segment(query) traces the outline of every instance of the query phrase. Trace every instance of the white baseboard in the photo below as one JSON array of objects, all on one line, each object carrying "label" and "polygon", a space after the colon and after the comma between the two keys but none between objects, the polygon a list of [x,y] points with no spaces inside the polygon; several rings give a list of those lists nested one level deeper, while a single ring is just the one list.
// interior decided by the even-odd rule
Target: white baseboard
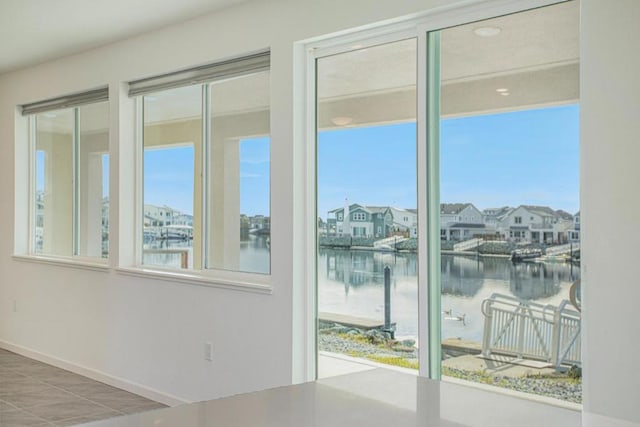
[{"label": "white baseboard", "polygon": [[584,412],[583,414],[582,423],[583,427],[599,427],[603,426],[612,427],[636,427],[640,426],[640,423],[605,416],[592,413]]},{"label": "white baseboard", "polygon": [[171,406],[175,406],[191,402],[184,399],[138,384],[129,381],[97,370],[79,365],[51,356],[14,344],[0,340],[0,348],[10,351],[35,360],[63,369],[124,390],[144,397],[151,400]]}]

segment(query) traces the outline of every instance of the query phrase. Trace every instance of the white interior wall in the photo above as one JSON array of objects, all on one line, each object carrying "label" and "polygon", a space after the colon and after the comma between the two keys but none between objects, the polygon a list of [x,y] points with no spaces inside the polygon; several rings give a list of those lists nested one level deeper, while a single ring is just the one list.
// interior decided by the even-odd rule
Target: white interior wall
[{"label": "white interior wall", "polygon": [[640,217],[640,201],[637,195],[640,178],[638,137],[640,133],[640,56],[634,44],[640,39],[640,28],[636,19],[640,16],[640,3],[636,0],[619,0],[612,2],[597,0],[582,0],[581,19],[582,30],[581,47],[581,215],[584,297],[584,394],[585,426],[614,426],[613,421],[598,418],[604,416],[625,420],[615,425],[626,426],[628,422],[640,424],[640,370],[638,364],[640,349],[640,330],[638,326],[638,305],[640,290],[634,266],[637,261],[636,243],[640,235],[637,222]]},{"label": "white interior wall", "polygon": [[[0,342],[12,344],[183,399],[198,400],[291,382],[293,345],[292,330],[302,333],[292,319],[294,292],[301,290],[303,272],[294,255],[300,247],[299,235],[304,229],[298,179],[304,172],[304,162],[294,140],[301,128],[292,119],[301,117],[292,84],[304,85],[293,63],[302,52],[293,48],[296,41],[449,3],[444,0],[387,2],[383,0],[325,1],[255,1],[102,48],[0,76],[0,201],[0,322]],[[268,47],[272,49],[271,113],[272,145],[272,296],[130,277],[115,272],[85,270],[14,261],[14,218],[13,200],[25,201],[24,187],[19,180],[16,195],[14,177],[24,177],[24,170],[14,168],[14,136],[26,133],[15,127],[15,105],[107,84],[112,86],[112,141],[123,145],[112,152],[129,153],[133,144],[129,103],[117,104],[123,82]],[[615,417],[623,423],[640,422],[640,374],[636,362],[640,350],[636,322],[636,301],[640,300],[640,288],[635,284],[633,267],[640,204],[634,194],[640,173],[636,165],[640,149],[635,140],[640,133],[638,100],[640,59],[629,41],[640,39],[635,17],[640,15],[640,4],[635,0],[582,0],[581,95],[581,183],[585,297],[584,348],[586,425],[601,425],[599,416]],[[214,363],[205,363],[202,358],[202,343],[205,339],[214,342]],[[112,189],[129,186],[112,176]],[[112,220],[113,237],[120,227]]]},{"label": "white interior wall", "polygon": [[[0,76],[0,200],[7,201],[0,205],[0,345],[23,349],[38,355],[120,379],[159,393],[166,401],[199,400],[290,383],[292,379],[293,292],[304,287],[293,251],[294,234],[301,237],[299,216],[294,222],[294,158],[301,148],[293,145],[293,93],[294,45],[296,41],[420,11],[426,7],[443,5],[445,0],[389,2],[383,0],[323,1],[280,0],[251,2],[104,47]],[[113,270],[100,271],[21,261],[12,258],[14,247],[25,249],[21,241],[14,241],[14,222],[20,225],[18,233],[24,234],[27,196],[25,148],[14,144],[16,134],[26,137],[24,128],[16,128],[16,105],[109,84],[111,88],[112,157],[111,164],[112,238],[119,235],[124,243],[118,251],[116,240],[111,245],[113,258],[132,259],[130,224],[117,222],[117,212],[131,216],[128,206],[133,205],[132,185],[117,177],[118,162],[131,159],[134,132],[131,119],[132,103],[121,100],[124,82],[268,48],[272,50],[271,98],[272,174],[272,295],[266,295],[129,276]],[[210,363],[203,360],[203,341],[214,343],[214,361]],[[122,162],[123,174],[131,174]],[[14,211],[13,200],[21,207]]]}]

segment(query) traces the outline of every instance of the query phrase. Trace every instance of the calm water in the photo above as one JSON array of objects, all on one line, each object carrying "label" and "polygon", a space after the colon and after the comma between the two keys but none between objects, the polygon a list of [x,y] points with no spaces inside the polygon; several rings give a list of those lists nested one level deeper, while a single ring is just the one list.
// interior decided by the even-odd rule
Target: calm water
[{"label": "calm water", "polygon": [[[484,318],[480,310],[481,302],[495,292],[545,304],[557,305],[568,298],[569,287],[573,281],[579,278],[579,268],[568,264],[544,264],[524,263],[514,264],[506,258],[477,258],[443,255],[441,259],[442,281],[442,310],[451,312],[442,315],[443,338],[456,337],[481,342]],[[318,259],[318,311],[346,314],[384,320],[384,267],[388,265],[391,269],[391,321],[397,323],[397,337],[417,337],[417,255],[413,253],[384,253],[367,251],[320,249]],[[268,273],[270,266],[270,251],[264,237],[252,236],[241,242],[240,268],[244,271]],[[145,263],[179,267],[179,255],[168,255],[150,254],[145,256]],[[447,318],[465,315],[465,323]],[[169,247],[184,247],[185,242],[174,242]]]},{"label": "calm water", "polygon": [[[456,337],[481,342],[483,323],[483,316],[480,310],[481,302],[495,292],[541,303],[558,305],[563,299],[568,299],[568,291],[571,283],[579,277],[579,268],[566,264],[538,264],[528,263],[512,264],[510,260],[502,258],[473,258],[442,255],[442,310],[451,310],[451,314],[442,314],[443,338]],[[391,321],[397,323],[397,336],[417,337],[417,255],[412,253],[402,254],[326,249],[320,249],[318,263],[318,299],[319,311],[347,314],[384,320],[384,285],[383,270],[385,266],[391,267]],[[465,323],[447,318],[465,315]]]},{"label": "calm water", "polygon": [[[259,236],[249,235],[244,237],[239,241],[240,247],[239,270],[245,272],[268,274],[270,271],[270,251],[266,236]],[[156,240],[149,243],[145,244],[145,249],[153,250],[156,249],[185,249],[188,253],[188,267],[193,269],[193,256],[192,241],[168,240]],[[180,254],[149,253],[145,253],[143,263],[150,265],[158,265],[176,268],[180,268]]]}]

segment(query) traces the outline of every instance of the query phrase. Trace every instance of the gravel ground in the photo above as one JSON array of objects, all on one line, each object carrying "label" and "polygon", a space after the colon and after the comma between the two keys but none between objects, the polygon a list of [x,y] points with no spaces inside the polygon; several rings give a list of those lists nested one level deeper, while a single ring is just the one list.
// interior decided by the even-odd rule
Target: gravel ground
[{"label": "gravel ground", "polygon": [[[576,403],[582,403],[582,385],[580,381],[573,381],[563,377],[557,379],[528,377],[516,378],[496,375],[492,376],[479,372],[475,372],[456,369],[448,369],[449,375],[460,379],[487,384],[518,391],[536,394]],[[340,337],[330,333],[320,333],[319,338],[319,349],[324,351],[357,356],[378,355],[394,356],[409,359],[417,359],[417,353],[415,349],[411,352],[398,351]]]},{"label": "gravel ground", "polygon": [[319,334],[319,346],[320,350],[348,355],[354,353],[361,355],[383,355],[394,356],[411,359],[417,359],[417,351],[415,348],[412,352],[400,351],[396,351],[389,349],[383,348],[373,345],[342,338],[333,334]]}]

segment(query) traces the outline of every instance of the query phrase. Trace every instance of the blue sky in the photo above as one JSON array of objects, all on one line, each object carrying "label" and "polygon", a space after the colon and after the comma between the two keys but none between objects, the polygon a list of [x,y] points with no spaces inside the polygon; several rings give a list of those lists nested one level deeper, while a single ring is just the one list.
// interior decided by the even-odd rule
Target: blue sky
[{"label": "blue sky", "polygon": [[[167,149],[145,151],[144,188],[144,195],[145,203],[161,206],[166,204],[185,213],[193,214],[193,197],[194,151],[192,146],[184,146]],[[249,215],[269,215],[269,203],[270,151],[268,138],[243,139],[240,144],[240,182],[241,204],[240,211]]]},{"label": "blue sky", "polygon": [[[441,202],[470,202],[480,209],[525,204],[544,205],[574,213],[579,210],[579,110],[577,105],[441,120]],[[320,134],[318,146],[318,214],[325,219],[327,211],[344,205],[344,200],[365,205],[388,205],[406,208],[416,208],[415,135],[415,123],[401,124],[324,132]]]},{"label": "blue sky", "polygon": [[[480,209],[510,205],[531,204],[544,205],[574,213],[579,210],[579,105],[565,106],[505,113],[448,119],[441,121],[441,202],[472,202]],[[327,211],[344,205],[345,198],[354,203],[412,208],[416,207],[416,164],[415,123],[407,123],[363,128],[353,128],[321,132],[318,139],[318,214],[325,219]],[[146,203],[171,206],[183,212],[193,213],[193,148],[186,146],[160,150],[147,150],[145,154],[144,187]],[[257,138],[240,141],[240,167],[241,213],[269,215],[269,138]],[[36,157],[37,190],[43,190],[45,157],[40,151]],[[103,160],[105,182],[108,175],[108,158]]]}]

